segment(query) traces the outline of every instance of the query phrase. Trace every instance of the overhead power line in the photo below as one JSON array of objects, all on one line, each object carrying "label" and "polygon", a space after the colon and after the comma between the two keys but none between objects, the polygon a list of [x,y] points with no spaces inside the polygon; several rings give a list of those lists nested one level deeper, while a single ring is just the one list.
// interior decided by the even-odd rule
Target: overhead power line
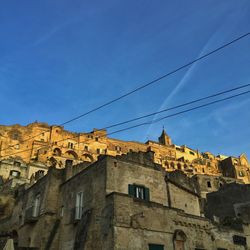
[{"label": "overhead power line", "polygon": [[108,129],[122,125],[132,122],[136,121],[152,116],[162,113],[182,107],[196,103],[202,101],[218,96],[231,92],[250,86],[250,84],[246,84],[237,87],[214,94],[204,97],[191,101],[178,105],[165,109],[155,112],[138,117],[125,121],[111,125],[105,127],[102,129]]},{"label": "overhead power line", "polygon": [[100,109],[120,100],[128,96],[145,88],[156,83],[165,78],[170,76],[183,69],[188,67],[197,62],[221,50],[246,37],[250,34],[250,32],[247,33],[221,46],[187,63],[163,75],[157,78],[138,87],[124,94],[93,109],[86,112],[67,121],[61,124],[62,126],[72,122],[81,118]]},{"label": "overhead power line", "polygon": [[247,91],[234,95],[208,103],[201,105],[185,110],[172,114],[166,116],[150,121],[149,121],[132,126],[122,129],[109,133],[107,134],[109,135],[119,133],[123,131],[129,130],[135,128],[146,125],[148,125],[159,122],[160,121],[164,120],[168,118],[176,116],[202,108],[215,104],[221,102],[237,97],[250,93],[250,89],[249,91]]},{"label": "overhead power line", "polygon": [[[238,94],[233,95],[220,99],[204,104],[194,107],[178,112],[165,116],[161,117],[157,119],[141,123],[128,127],[114,131],[102,136],[99,136],[99,138],[108,136],[135,128],[151,124],[156,123],[163,120],[186,113],[199,109],[215,104],[221,102],[244,95],[248,94],[250,93],[250,89],[249,91],[242,92]],[[35,149],[39,150],[41,149],[50,147],[50,145],[46,145],[46,146],[39,147],[35,148],[35,147],[27,149],[14,153],[3,156],[1,157],[4,158],[8,157],[10,156],[19,154],[25,152]],[[57,142],[57,143],[78,137],[78,135],[73,137],[64,139],[55,142]],[[79,144],[88,142],[86,140],[75,144]]]},{"label": "overhead power line", "polygon": [[[141,90],[158,82],[165,78],[166,78],[176,73],[181,70],[186,68],[199,61],[223,49],[250,35],[250,31],[225,44],[189,62],[165,74],[157,78],[138,87],[126,93],[107,102],[82,114],[62,123],[57,126],[63,126],[79,119],[105,107],[111,105],[111,104],[120,100],[132,94]],[[28,141],[48,132],[42,132],[38,134],[23,140],[23,142]],[[14,146],[18,145],[20,143],[16,143],[16,144],[11,145],[6,148],[0,149],[0,153],[1,152]]]}]

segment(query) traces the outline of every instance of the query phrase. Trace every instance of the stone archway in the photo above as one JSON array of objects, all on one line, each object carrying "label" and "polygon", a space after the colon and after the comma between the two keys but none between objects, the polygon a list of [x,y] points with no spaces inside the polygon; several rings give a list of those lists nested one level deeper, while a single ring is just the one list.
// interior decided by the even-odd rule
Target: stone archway
[{"label": "stone archway", "polygon": [[62,154],[62,152],[60,148],[54,148],[53,153],[53,155],[57,156],[61,156]]},{"label": "stone archway", "polygon": [[81,158],[82,158],[83,161],[92,162],[94,162],[94,159],[92,155],[86,153],[84,154],[83,154]]},{"label": "stone archway", "polygon": [[72,150],[68,150],[70,151],[66,151],[64,155],[64,157],[69,158],[67,159],[77,160],[78,158],[78,156],[76,152]]},{"label": "stone archway", "polygon": [[176,230],[174,233],[173,239],[174,249],[175,250],[185,250],[185,242],[187,238],[185,233],[181,230]]}]

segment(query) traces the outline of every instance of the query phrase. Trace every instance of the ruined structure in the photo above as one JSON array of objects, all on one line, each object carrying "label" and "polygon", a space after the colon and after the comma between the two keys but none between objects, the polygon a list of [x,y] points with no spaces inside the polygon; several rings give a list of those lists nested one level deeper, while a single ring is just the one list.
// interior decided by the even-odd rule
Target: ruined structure
[{"label": "ruined structure", "polygon": [[[128,141],[123,141],[107,137],[106,130],[94,130],[89,133],[73,133],[65,130],[59,126],[50,126],[44,123],[33,123],[26,126],[15,125],[11,126],[0,126],[0,161],[13,157],[19,157],[23,161],[27,163],[42,163],[48,166],[53,166],[57,168],[63,168],[68,165],[74,165],[81,162],[88,162],[92,163],[96,161],[99,155],[108,155],[113,156],[125,154],[129,152],[143,152],[154,151],[154,162],[161,165],[166,171],[170,172],[178,169],[190,176],[196,175],[223,176],[235,179],[241,180],[245,183],[250,183],[250,176],[248,160],[244,154],[238,157],[215,156],[208,152],[202,153],[197,150],[194,150],[184,145],[180,146],[173,144],[170,137],[163,130],[158,142],[150,141],[143,143]],[[0,168],[0,176],[2,174]]]},{"label": "ruined structure", "polygon": [[[26,190],[18,189],[15,198],[15,204],[11,215],[0,217],[0,227],[3,234],[15,235],[15,241],[20,249],[45,249],[76,250],[80,249],[91,250],[96,249],[113,250],[157,250],[169,249],[173,250],[202,249],[212,250],[216,249],[241,250],[246,250],[250,244],[248,224],[243,224],[241,228],[233,228],[229,226],[224,226],[201,216],[200,197],[194,180],[180,172],[168,174],[160,165],[154,162],[154,152],[131,152],[126,155],[116,156],[100,156],[97,161],[90,165],[83,163],[73,166],[69,165],[63,169],[50,168],[47,174]],[[177,179],[180,174],[184,175]]]}]

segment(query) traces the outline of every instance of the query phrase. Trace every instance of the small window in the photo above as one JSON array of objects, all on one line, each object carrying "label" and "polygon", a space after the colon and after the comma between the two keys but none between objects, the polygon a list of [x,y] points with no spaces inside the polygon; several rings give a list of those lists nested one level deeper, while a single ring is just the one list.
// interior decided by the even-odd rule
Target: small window
[{"label": "small window", "polygon": [[73,164],[73,160],[66,160],[65,163],[65,167],[71,167]]},{"label": "small window", "polygon": [[95,137],[95,141],[98,141],[98,137]]},{"label": "small window", "polygon": [[21,166],[21,163],[17,161],[14,161],[14,166],[19,167]]},{"label": "small window", "polygon": [[19,176],[20,178],[20,172],[15,170],[11,170],[10,172],[10,176],[18,178]]},{"label": "small window", "polygon": [[136,186],[135,189],[135,197],[141,199],[145,199],[145,188],[140,186]]},{"label": "small window", "polygon": [[63,217],[64,213],[64,206],[61,206],[60,217]]},{"label": "small window", "polygon": [[100,154],[101,152],[101,150],[99,148],[96,150],[97,154]]},{"label": "small window", "polygon": [[41,198],[39,193],[38,196],[37,194],[34,201],[33,212],[33,217],[37,217],[40,213],[40,208]]},{"label": "small window", "polygon": [[76,195],[76,199],[75,214],[75,220],[80,220],[82,216],[83,208],[83,192],[78,192]]},{"label": "small window", "polygon": [[212,186],[210,181],[207,181],[207,187],[209,188],[213,187]]},{"label": "small window", "polygon": [[121,147],[119,146],[115,146],[115,150],[118,152],[122,151],[121,150]]},{"label": "small window", "polygon": [[129,191],[129,195],[130,195],[138,199],[149,201],[150,199],[149,193],[149,189],[143,186],[135,185],[133,185],[129,184],[128,191]]},{"label": "small window", "polygon": [[245,176],[243,171],[239,171],[239,175],[240,177],[244,177]]},{"label": "small window", "polygon": [[149,244],[149,250],[164,250],[164,245],[154,244]]},{"label": "small window", "polygon": [[85,145],[84,148],[85,151],[88,151],[88,146]]},{"label": "small window", "polygon": [[72,142],[68,142],[68,148],[73,149],[74,145]]},{"label": "small window", "polygon": [[195,155],[195,153],[191,151],[188,152],[192,155]]},{"label": "small window", "polygon": [[19,138],[19,134],[18,133],[14,133],[12,137],[13,140],[18,140]]}]

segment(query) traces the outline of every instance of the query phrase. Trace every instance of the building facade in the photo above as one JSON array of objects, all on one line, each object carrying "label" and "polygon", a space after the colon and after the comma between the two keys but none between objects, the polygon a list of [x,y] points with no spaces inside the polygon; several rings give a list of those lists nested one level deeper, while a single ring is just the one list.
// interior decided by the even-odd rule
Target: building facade
[{"label": "building facade", "polygon": [[18,188],[14,198],[15,202],[11,215],[0,217],[0,227],[3,233],[15,235],[19,249],[59,249],[76,250],[80,249],[91,250],[95,249],[112,250],[162,250],[166,249],[177,250],[202,249],[212,250],[217,249],[238,250],[249,249],[248,228],[247,223],[241,228],[224,227],[201,215],[200,196],[192,179],[187,176],[182,178],[176,178],[175,174],[170,175],[158,164],[154,162],[154,152],[131,152],[125,155],[115,156],[100,156],[97,161],[91,164],[82,163],[75,166],[69,165],[65,169],[50,168],[48,173],[27,189]]},{"label": "building facade", "polygon": [[125,154],[129,152],[143,152],[154,151],[154,162],[161,165],[168,172],[180,170],[189,176],[198,175],[223,176],[241,180],[245,183],[250,183],[250,172],[248,158],[243,154],[238,157],[215,156],[208,152],[202,153],[197,150],[194,150],[184,145],[180,146],[173,144],[170,138],[164,130],[159,138],[158,142],[153,141],[149,141],[142,143],[131,141],[123,141],[107,137],[106,131],[96,129],[89,133],[75,133],[64,130],[62,126],[50,126],[45,123],[33,123],[26,126],[15,125],[11,126],[0,126],[0,161],[6,160],[10,157],[19,157],[26,163],[33,163],[40,162],[48,166],[52,166],[58,168],[64,168],[68,165],[74,165],[83,162],[88,162],[92,163],[96,161],[99,155],[106,155],[115,156]]}]

